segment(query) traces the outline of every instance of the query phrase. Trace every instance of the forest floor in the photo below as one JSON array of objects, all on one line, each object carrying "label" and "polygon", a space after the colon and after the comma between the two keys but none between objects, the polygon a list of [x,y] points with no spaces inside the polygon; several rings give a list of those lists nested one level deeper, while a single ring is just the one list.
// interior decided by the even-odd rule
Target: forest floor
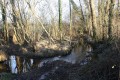
[{"label": "forest floor", "polygon": [[117,41],[113,41],[107,42],[109,41],[103,41],[95,43],[93,53],[95,55],[90,56],[93,58],[87,63],[88,64],[82,65],[79,63],[72,64],[72,63],[67,62],[58,60],[56,61],[45,63],[43,66],[36,69],[30,70],[30,71],[25,73],[19,74],[8,79],[0,79],[3,80],[118,80],[119,75],[120,51],[120,40],[115,40]]},{"label": "forest floor", "polygon": [[120,40],[116,40],[118,41],[106,42],[107,41],[101,42],[97,42],[95,47],[94,48],[93,53],[96,54],[92,56],[92,60],[88,61],[88,63],[84,65],[82,65],[79,63],[78,63],[73,64],[68,62],[57,60],[59,61],[55,61],[46,63],[41,67],[37,69],[31,70],[30,72],[24,73],[18,76],[17,76],[16,80],[116,80],[118,79],[119,69],[119,63],[120,55]]}]

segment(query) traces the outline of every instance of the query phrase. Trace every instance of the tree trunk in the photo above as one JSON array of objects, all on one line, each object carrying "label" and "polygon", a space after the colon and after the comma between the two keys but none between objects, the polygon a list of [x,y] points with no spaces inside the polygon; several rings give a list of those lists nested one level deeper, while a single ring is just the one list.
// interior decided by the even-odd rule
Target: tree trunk
[{"label": "tree trunk", "polygon": [[94,2],[96,0],[89,0],[90,7],[91,13],[91,17],[92,25],[93,37],[95,40],[97,36],[96,31],[97,24],[96,21],[96,15]]},{"label": "tree trunk", "polygon": [[82,22],[82,32],[85,32],[86,30],[86,21],[84,17],[84,13],[82,7],[81,0],[79,0],[80,5],[80,9]]},{"label": "tree trunk", "polygon": [[120,6],[120,0],[118,0],[118,9]]},{"label": "tree trunk", "polygon": [[16,27],[17,27],[17,21],[16,17],[15,4],[15,0],[11,0],[12,10],[13,22],[13,26]]},{"label": "tree trunk", "polygon": [[58,1],[59,5],[59,29],[62,30],[62,1],[60,0]]},{"label": "tree trunk", "polygon": [[72,36],[71,37],[72,33],[72,9],[71,0],[69,0],[69,4],[70,16],[70,25],[69,23],[70,27],[70,31],[69,29],[70,33],[70,40]]},{"label": "tree trunk", "polygon": [[2,7],[2,16],[3,26],[4,36],[4,40],[7,41],[8,41],[8,32],[7,23],[6,10],[6,5],[5,0],[2,0],[1,9]]},{"label": "tree trunk", "polygon": [[109,16],[108,25],[108,38],[111,39],[112,39],[112,28],[113,24],[112,26],[113,20],[113,14],[114,4],[114,0],[110,0],[109,11],[109,13],[108,18]]},{"label": "tree trunk", "polygon": [[23,72],[23,63],[24,59],[22,57],[16,56],[16,63],[17,67],[16,65],[17,69],[17,73],[19,73],[19,74]]},{"label": "tree trunk", "polygon": [[72,9],[71,4],[71,0],[69,0],[69,4],[70,14],[70,29],[71,31],[72,23]]},{"label": "tree trunk", "polygon": [[58,1],[59,9],[59,27],[60,33],[59,31],[60,35],[60,39],[61,41],[63,37],[62,32],[62,0],[60,0]]},{"label": "tree trunk", "polygon": [[75,2],[73,1],[75,0],[70,0],[71,4],[72,4],[73,8],[79,16],[80,20],[81,24],[82,22],[81,27],[82,25],[81,29],[81,33],[83,33],[86,29],[86,22],[84,16],[84,14],[82,8],[81,1],[79,0],[80,6],[80,10],[79,8]]},{"label": "tree trunk", "polygon": [[[19,45],[18,41],[19,42],[18,36],[19,37],[17,33],[18,30],[16,29],[18,29],[17,22],[16,7],[15,4],[15,0],[11,0],[12,12],[13,22],[14,30],[14,34],[12,35],[13,39],[12,37],[13,41],[12,39],[13,45],[17,45],[18,44]],[[22,73],[23,71],[23,63],[24,59],[21,57],[17,56],[16,58],[16,62],[18,73]]]}]

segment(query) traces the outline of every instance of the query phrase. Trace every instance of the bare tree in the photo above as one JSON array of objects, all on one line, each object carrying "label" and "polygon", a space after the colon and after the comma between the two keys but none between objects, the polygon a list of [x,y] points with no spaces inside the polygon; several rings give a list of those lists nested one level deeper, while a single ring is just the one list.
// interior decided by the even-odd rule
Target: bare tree
[{"label": "bare tree", "polygon": [[97,36],[96,31],[97,24],[96,21],[96,15],[94,2],[96,0],[89,0],[90,8],[91,12],[91,16],[92,26],[93,33],[93,37],[95,40]]},{"label": "bare tree", "polygon": [[114,5],[115,1],[114,0],[110,0],[109,11],[109,13],[108,17],[109,15],[108,26],[108,35],[109,39],[112,39],[112,28],[113,24],[112,26],[113,20],[113,13]]},{"label": "bare tree", "polygon": [[120,0],[118,0],[118,9],[120,6]]},{"label": "bare tree", "polygon": [[79,0],[80,6],[80,10],[81,8],[80,12],[81,12],[82,23],[83,29],[83,33],[86,29],[86,24],[85,26],[86,22],[84,16],[83,10],[82,7],[81,0]]},{"label": "bare tree", "polygon": [[[79,19],[79,26],[80,26],[78,31],[80,32],[78,33],[83,33],[85,31],[86,27],[86,22],[84,16],[84,12],[82,6],[81,1],[79,0],[80,6],[80,7],[73,1],[75,0],[70,0],[73,7],[73,11],[75,12],[74,16],[75,14],[78,18],[76,19]],[[73,19],[73,21],[74,21],[74,20]]]},{"label": "bare tree", "polygon": [[71,0],[69,0],[69,4],[70,16],[70,25],[69,23],[70,27],[70,37],[71,39],[72,29],[72,9]]},{"label": "bare tree", "polygon": [[[16,9],[15,0],[11,0],[12,10],[13,24],[14,30],[14,34],[11,36],[13,37],[12,40],[13,44],[19,44],[18,41],[18,33],[17,35],[18,30],[16,29],[18,29],[17,20],[18,22],[17,17]],[[22,73],[23,69],[23,58],[22,58],[18,56],[16,58],[17,67],[18,73]]]},{"label": "bare tree", "polygon": [[8,32],[7,23],[6,10],[6,4],[5,0],[2,0],[1,3],[2,15],[3,26],[4,34],[4,38],[6,42],[8,39]]},{"label": "bare tree", "polygon": [[16,9],[15,4],[15,0],[9,0],[11,1],[12,9],[13,22],[14,27],[18,28],[17,27],[17,23],[16,12],[15,7]]},{"label": "bare tree", "polygon": [[58,1],[59,7],[59,27],[61,31],[62,29],[62,0],[60,0]]}]

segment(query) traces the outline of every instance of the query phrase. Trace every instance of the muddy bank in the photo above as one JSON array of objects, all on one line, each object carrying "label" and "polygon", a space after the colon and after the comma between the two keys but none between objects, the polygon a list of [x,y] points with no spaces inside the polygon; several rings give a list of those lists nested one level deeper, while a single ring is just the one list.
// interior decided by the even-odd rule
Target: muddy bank
[{"label": "muddy bank", "polygon": [[14,35],[9,38],[9,40],[8,44],[3,44],[0,46],[0,50],[4,51],[4,52],[10,56],[10,55],[21,56],[19,57],[30,58],[36,59],[45,58],[59,56],[64,56],[70,54],[73,48],[79,45],[84,46],[82,45],[86,44],[84,45],[89,44],[91,45],[91,43],[93,44],[94,42],[91,37],[92,36],[90,36],[86,34],[85,35],[81,35],[75,36],[78,38],[73,37],[73,39],[69,40],[56,40],[55,38],[54,42],[52,42],[48,39],[44,39],[39,41],[35,41],[34,43],[34,41],[29,43],[30,42],[24,41],[24,42],[20,44],[21,43],[17,43],[16,39],[13,37],[15,37]]},{"label": "muddy bank", "polygon": [[82,74],[79,72],[81,71],[83,66],[82,66],[79,64],[73,64],[63,61],[54,61],[54,62],[43,64],[45,65],[40,68],[36,69],[35,69],[29,72],[23,74],[19,76],[18,76],[17,80],[27,80],[25,79],[32,80],[71,80],[80,79],[80,76],[78,75]]},{"label": "muddy bank", "polygon": [[[62,61],[56,60],[58,61],[49,62],[45,63],[42,67],[40,67],[37,69],[31,70],[30,72],[24,73],[18,76],[17,76],[16,80],[118,80],[119,76],[119,65],[118,65],[120,62],[120,51],[119,53],[120,47],[120,41],[115,41],[113,42],[99,42],[97,43],[96,42],[93,53],[96,55],[92,55],[92,59],[85,64],[86,65],[81,65],[81,63],[77,63],[73,64],[68,62]],[[97,44],[97,46],[96,45]]]},{"label": "muddy bank", "polygon": [[[97,79],[101,78],[101,80],[110,80],[106,78],[116,78],[113,80],[117,80],[118,76],[118,68],[116,64],[113,69],[112,67],[114,64],[115,63],[111,63],[107,61],[102,61],[98,63],[96,62],[82,66],[79,64],[73,64],[62,61],[56,61],[54,62],[45,64],[43,67],[36,69],[33,70],[27,73],[21,74],[23,75],[18,76],[17,80],[99,80]],[[111,76],[114,75],[113,77]],[[108,77],[103,77],[106,76]],[[111,75],[108,75],[109,74]],[[104,79],[105,78],[107,79]]]},{"label": "muddy bank", "polygon": [[42,58],[40,59],[45,58],[57,56],[64,56],[70,54],[70,53],[72,49],[73,48],[64,46],[61,48],[60,46],[60,49],[54,49],[47,47],[49,48],[44,47],[44,48],[39,47],[39,49],[38,50],[34,50],[34,48],[29,46],[25,47],[23,46],[17,45],[11,44],[13,45],[8,45],[0,46],[0,50],[4,52],[5,53],[10,56],[13,55],[22,57],[26,58],[30,58],[35,59],[33,58],[37,59],[38,57],[38,59]]}]

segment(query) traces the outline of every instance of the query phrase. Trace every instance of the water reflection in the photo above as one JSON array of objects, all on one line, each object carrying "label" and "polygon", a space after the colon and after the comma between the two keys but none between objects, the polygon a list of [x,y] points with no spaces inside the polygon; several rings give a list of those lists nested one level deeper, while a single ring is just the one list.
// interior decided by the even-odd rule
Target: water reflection
[{"label": "water reflection", "polygon": [[38,67],[42,67],[45,63],[54,61],[59,60],[60,60],[72,63],[73,64],[77,62],[81,63],[81,65],[87,64],[88,60],[89,59],[90,59],[89,55],[91,55],[92,47],[89,45],[85,45],[83,46],[78,46],[72,50],[71,54],[63,57],[60,56],[52,58],[49,58],[42,60],[38,66]]},{"label": "water reflection", "polygon": [[[92,49],[90,45],[86,45],[82,46],[78,46],[72,50],[71,54],[68,55],[63,57],[60,56],[51,58],[43,59],[38,66],[38,67],[42,67],[45,63],[54,61],[59,60],[60,60],[72,63],[73,64],[77,62],[80,62],[81,64],[82,65],[87,64],[88,58],[87,58],[91,53]],[[10,60],[11,72],[13,73],[17,73],[16,61],[16,57],[14,56],[10,56]],[[30,65],[31,67],[33,63],[33,59],[31,59],[30,63],[31,61],[31,65]],[[24,64],[26,62],[23,62],[23,66]],[[26,70],[25,71],[26,73]]]},{"label": "water reflection", "polygon": [[[11,70],[12,73],[17,73],[17,69],[16,60],[16,56],[11,56],[9,57],[10,59],[9,63]],[[25,58],[23,62],[24,67],[23,68],[23,72],[26,72],[27,70],[25,66],[26,62],[25,63]],[[30,65],[28,63],[26,64],[30,66],[26,66],[29,67],[29,70],[31,65],[32,67],[33,61],[33,59],[30,59]]]},{"label": "water reflection", "polygon": [[15,56],[10,56],[10,60],[11,72],[13,73],[17,73],[16,63],[16,59]]}]

